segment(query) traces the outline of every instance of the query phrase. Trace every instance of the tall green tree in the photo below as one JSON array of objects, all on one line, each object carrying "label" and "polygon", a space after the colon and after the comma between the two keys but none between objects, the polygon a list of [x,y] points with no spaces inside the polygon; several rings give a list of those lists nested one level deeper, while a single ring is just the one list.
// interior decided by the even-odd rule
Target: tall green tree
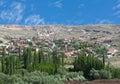
[{"label": "tall green tree", "polygon": [[5,48],[3,48],[3,53],[1,61],[2,68],[2,72],[5,73],[6,69],[5,60],[6,56],[5,55]]},{"label": "tall green tree", "polygon": [[57,49],[56,51],[55,49],[52,53],[52,58],[54,66],[55,64],[55,66],[57,72],[57,69],[60,65],[60,57],[58,55]]},{"label": "tall green tree", "polygon": [[23,61],[24,67],[26,70],[28,62],[27,50],[28,49],[24,48],[23,53]]},{"label": "tall green tree", "polygon": [[6,69],[5,73],[11,75],[15,73],[16,69],[15,66],[16,68],[15,56],[11,55],[11,56],[6,57]]},{"label": "tall green tree", "polygon": [[9,67],[10,65],[10,70],[9,74],[11,75],[15,73],[16,70],[15,65],[15,55],[14,57],[13,55],[9,57],[10,61],[9,64],[10,62]]},{"label": "tall green tree", "polygon": [[62,54],[61,52],[61,64],[63,68],[64,66],[64,57],[65,57],[63,52]]},{"label": "tall green tree", "polygon": [[42,50],[39,50],[38,53],[38,62],[41,63],[41,58],[43,54]]},{"label": "tall green tree", "polygon": [[79,53],[77,58],[76,59],[74,63],[74,70],[77,71],[83,71],[85,76],[88,76],[91,69],[93,68],[97,70],[103,69],[104,68],[103,63],[103,62],[96,57],[90,55],[86,56],[87,55],[83,52]]},{"label": "tall green tree", "polygon": [[36,51],[34,51],[33,60],[33,71],[38,64],[39,64],[38,55]]}]

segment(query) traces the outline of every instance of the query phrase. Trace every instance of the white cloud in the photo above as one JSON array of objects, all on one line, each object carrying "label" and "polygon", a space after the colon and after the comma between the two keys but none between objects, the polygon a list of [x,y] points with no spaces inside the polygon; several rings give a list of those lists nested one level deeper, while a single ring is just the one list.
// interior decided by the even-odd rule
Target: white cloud
[{"label": "white cloud", "polygon": [[50,6],[54,6],[58,8],[62,8],[63,5],[61,1],[59,0],[60,1],[53,2],[48,5]]},{"label": "white cloud", "polygon": [[25,19],[25,24],[28,25],[40,25],[45,23],[43,18],[40,17],[40,15],[32,15],[28,17]]},{"label": "white cloud", "polygon": [[23,12],[25,8],[25,7],[22,3],[16,2],[14,2],[10,5],[11,6],[6,9],[2,10],[1,14],[0,12],[0,17],[3,21],[7,21],[7,23],[17,23],[21,21],[22,20]]},{"label": "white cloud", "polygon": [[120,4],[118,4],[112,8],[113,10],[120,9]]},{"label": "white cloud", "polygon": [[54,5],[59,8],[62,8],[62,4],[61,1],[57,1],[53,3],[55,4]]},{"label": "white cloud", "polygon": [[109,24],[113,22],[107,19],[102,19],[97,22],[100,24]]},{"label": "white cloud", "polygon": [[116,11],[113,15],[119,17],[120,17],[120,10]]},{"label": "white cloud", "polygon": [[114,8],[112,8],[114,12],[113,15],[114,16],[119,17],[120,19],[120,0],[117,0],[116,3],[115,7],[114,5],[113,7]]}]

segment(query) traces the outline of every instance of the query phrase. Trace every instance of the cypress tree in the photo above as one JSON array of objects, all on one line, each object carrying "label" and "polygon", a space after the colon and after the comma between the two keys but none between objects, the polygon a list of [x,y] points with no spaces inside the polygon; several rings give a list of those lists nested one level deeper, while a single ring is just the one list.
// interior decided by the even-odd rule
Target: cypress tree
[{"label": "cypress tree", "polygon": [[19,60],[21,60],[21,49],[19,45]]},{"label": "cypress tree", "polygon": [[3,48],[3,53],[1,63],[2,67],[2,71],[4,74],[6,70],[5,61],[5,56],[6,58],[5,53],[5,48]]},{"label": "cypress tree", "polygon": [[15,57],[14,56],[10,56],[9,58],[8,56],[9,62],[9,74],[11,75],[15,73],[15,68],[16,70],[15,65]]},{"label": "cypress tree", "polygon": [[39,58],[39,62],[44,63],[45,59],[44,57],[45,57],[43,50],[41,48]]},{"label": "cypress tree", "polygon": [[22,65],[21,64],[19,59],[16,59],[16,70],[21,68]]},{"label": "cypress tree", "polygon": [[43,51],[42,51],[41,55],[42,53],[41,57],[42,55],[42,63],[46,62],[45,61],[45,55]]},{"label": "cypress tree", "polygon": [[27,54],[28,64],[27,65],[31,64],[32,62],[32,58],[31,60],[32,56],[32,52],[31,48],[27,48]]},{"label": "cypress tree", "polygon": [[[23,67],[22,64],[23,59],[22,58],[23,56],[21,54],[21,47],[19,45],[19,48],[18,57],[16,57],[15,62],[16,65],[15,66],[16,71],[17,69],[21,69]],[[24,52],[23,51],[23,53],[24,53]]]},{"label": "cypress tree", "polygon": [[33,57],[32,56],[32,52],[31,48],[24,48],[22,58],[23,56],[23,66],[24,64],[23,68],[28,70],[31,71],[32,65],[33,61],[34,62],[32,59]]},{"label": "cypress tree", "polygon": [[10,61],[9,57],[6,57],[6,69],[5,73],[8,74],[10,74]]},{"label": "cypress tree", "polygon": [[56,64],[57,60],[57,51],[55,49],[52,53],[53,64]]},{"label": "cypress tree", "polygon": [[103,51],[103,65],[105,68],[105,58],[107,51],[107,50],[104,46]]},{"label": "cypress tree", "polygon": [[33,61],[33,71],[35,68],[39,63],[38,60],[39,62],[38,57],[36,51],[34,52]]},{"label": "cypress tree", "polygon": [[62,57],[61,61],[62,59],[61,63],[63,68],[64,66],[64,53],[60,54],[63,56],[60,57]]},{"label": "cypress tree", "polygon": [[41,62],[42,52],[43,54],[42,50],[39,50],[38,53],[38,59],[39,65]]},{"label": "cypress tree", "polygon": [[49,51],[47,56],[48,58],[48,63],[52,63],[51,58],[51,53]]},{"label": "cypress tree", "polygon": [[30,71],[32,70],[32,53],[31,48],[27,48],[27,56],[26,54],[27,58],[26,65],[26,69]]},{"label": "cypress tree", "polygon": [[27,52],[26,48],[24,48],[23,53],[23,62],[25,70],[27,67],[27,59],[28,61],[27,56]]},{"label": "cypress tree", "polygon": [[27,69],[29,65],[30,62],[28,61],[30,61],[29,56],[29,48],[25,48],[23,52],[23,58],[24,68]]},{"label": "cypress tree", "polygon": [[77,71],[83,71],[85,76],[87,76],[88,78],[89,72],[92,68],[93,68],[97,70],[103,69],[103,65],[101,60],[100,60],[96,57],[90,55],[86,56],[83,52],[83,55],[81,51],[81,54],[78,54],[78,56],[75,61],[74,64],[74,70]]},{"label": "cypress tree", "polygon": [[58,55],[57,49],[56,51],[55,49],[52,53],[52,57],[53,63],[55,66],[55,71],[57,71],[57,69],[60,65],[60,57]]}]

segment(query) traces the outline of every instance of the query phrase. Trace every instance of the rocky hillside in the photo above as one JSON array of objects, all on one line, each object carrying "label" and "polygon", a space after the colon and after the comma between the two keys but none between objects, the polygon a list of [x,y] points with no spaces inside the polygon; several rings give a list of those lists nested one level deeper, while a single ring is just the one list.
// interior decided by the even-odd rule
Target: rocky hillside
[{"label": "rocky hillside", "polygon": [[5,40],[5,37],[8,36],[13,37],[17,37],[30,38],[34,36],[34,37],[47,38],[51,38],[51,39],[55,38],[59,39],[60,38],[68,38],[75,37],[80,39],[84,41],[94,42],[98,42],[106,44],[111,44],[109,45],[115,46],[119,48],[118,46],[120,46],[120,25],[104,25],[100,24],[102,25],[93,25],[77,26],[73,26],[57,25],[51,25],[35,26],[27,26],[11,25],[0,25],[0,38],[1,40]]}]

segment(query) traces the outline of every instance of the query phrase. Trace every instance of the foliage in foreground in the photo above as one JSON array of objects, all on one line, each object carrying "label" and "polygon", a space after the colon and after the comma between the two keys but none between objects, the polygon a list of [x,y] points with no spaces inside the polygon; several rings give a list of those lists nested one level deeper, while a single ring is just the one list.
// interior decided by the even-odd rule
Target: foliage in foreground
[{"label": "foliage in foreground", "polygon": [[120,80],[120,68],[116,68],[109,64],[107,65],[106,65],[105,69],[108,71],[110,71],[112,75],[112,78],[119,78]]},{"label": "foliage in foreground", "polygon": [[113,79],[117,78],[120,79],[120,68],[116,68],[109,64],[107,65],[106,66],[104,69],[100,70],[91,69],[90,72],[90,74],[89,74],[92,80],[93,79]]},{"label": "foliage in foreground", "polygon": [[99,70],[91,69],[90,71],[90,75],[91,79],[111,79],[112,77],[112,75],[110,71],[105,70],[101,69],[103,70]]},{"label": "foliage in foreground", "polygon": [[63,74],[50,75],[47,73],[46,72],[34,71],[35,72],[27,73],[29,72],[22,74],[17,74],[9,76],[10,75],[6,75],[2,73],[0,75],[0,84],[64,84],[64,81],[76,80],[83,81],[86,79],[83,77],[83,73],[81,72],[65,72],[64,76]]}]

